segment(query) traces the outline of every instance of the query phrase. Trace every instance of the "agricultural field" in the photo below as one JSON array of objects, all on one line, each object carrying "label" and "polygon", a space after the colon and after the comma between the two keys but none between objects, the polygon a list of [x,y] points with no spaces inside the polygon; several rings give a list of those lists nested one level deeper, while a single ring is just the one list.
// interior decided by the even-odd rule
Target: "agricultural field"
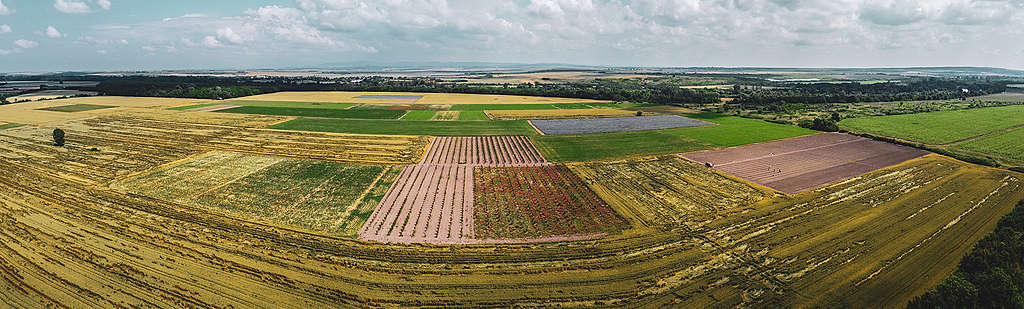
[{"label": "agricultural field", "polygon": [[512,166],[521,167],[546,165],[546,162],[532,146],[526,137],[499,136],[495,137],[439,137],[435,139],[419,164],[404,168],[398,179],[373,213],[370,219],[359,232],[359,239],[393,243],[414,243],[465,244],[484,242],[523,242],[532,240],[507,237],[499,239],[478,239],[475,233],[475,202],[474,167],[483,166]]},{"label": "agricultural field", "polygon": [[456,120],[459,118],[460,112],[458,111],[439,111],[434,114],[430,120],[445,121],[451,121]]},{"label": "agricultural field", "polygon": [[68,90],[43,90],[25,94],[24,94],[8,98],[9,102],[22,102],[42,100],[48,100],[67,97],[80,96],[96,96],[98,93],[90,91]]},{"label": "agricultural field", "polygon": [[989,135],[955,144],[950,149],[957,151],[961,151],[970,152],[987,155],[995,155],[1007,162],[1020,166],[1024,166],[1024,127],[1018,127],[1018,128],[1006,131],[999,132]]},{"label": "agricultural field", "polygon": [[77,104],[73,105],[68,105],[51,107],[41,108],[39,110],[47,111],[64,112],[78,112],[94,110],[110,108],[115,108],[116,106],[97,105],[85,104]]},{"label": "agricultural field", "polygon": [[672,115],[656,116],[622,117],[615,118],[571,119],[530,120],[530,123],[545,135],[560,135],[601,133],[655,130],[712,125],[713,123]]},{"label": "agricultural field", "polygon": [[397,119],[405,115],[406,111],[402,110],[368,109],[335,109],[329,108],[325,109],[315,108],[266,107],[260,106],[241,106],[230,108],[217,110],[217,112],[226,113],[251,114],[286,116],[318,117],[329,118],[362,119]]},{"label": "agricultural field", "polygon": [[574,174],[566,167],[559,165],[547,165],[530,167],[478,167],[474,172],[474,198],[475,230],[477,238],[490,239],[518,238],[523,239],[559,236],[571,236],[604,234],[617,231],[627,226],[627,222],[593,192]]},{"label": "agricultural field", "polygon": [[296,102],[343,103],[401,104],[448,105],[481,104],[544,104],[567,103],[597,103],[605,101],[581,99],[542,97],[495,95],[462,94],[452,93],[416,93],[394,92],[278,92],[228,100],[229,102],[238,100],[249,101]]},{"label": "agricultural field", "polygon": [[0,122],[0,130],[2,130],[14,128],[22,126],[21,124],[11,123],[4,123]]},{"label": "agricultural field", "polygon": [[346,120],[314,118],[301,118],[270,126],[271,129],[303,131],[348,133],[363,134],[387,134],[441,136],[481,136],[504,135],[537,135],[536,131],[525,121],[404,121],[382,120],[360,120],[356,119]]},{"label": "agricultural field", "polygon": [[909,147],[887,143],[841,133],[823,133],[814,135],[730,148],[687,153],[680,155],[701,164],[709,164],[715,169],[788,194],[794,194],[832,183],[851,178],[861,174],[925,155],[927,151]]},{"label": "agricultural field", "polygon": [[[710,114],[686,115],[714,126],[579,135],[541,136],[525,121],[434,121],[325,119],[173,110],[167,108],[217,103],[200,108],[239,105],[230,101],[162,100],[95,97],[85,101],[53,100],[0,106],[0,125],[25,124],[0,131],[0,307],[284,307],[655,307],[659,308],[750,307],[900,307],[946,278],[967,251],[1024,197],[1024,174],[970,164],[932,153],[791,195],[783,195],[675,154],[802,136],[814,131],[750,119]],[[886,148],[840,137],[855,149],[837,150],[817,156],[859,156],[860,151]],[[61,114],[35,109],[79,104],[107,105],[118,107]],[[52,146],[53,127],[67,131],[65,147]],[[803,152],[836,146],[838,142],[816,146],[805,143],[794,146]],[[749,153],[737,160],[761,161]],[[394,100],[387,97],[358,98],[353,100]]]},{"label": "agricultural field", "polygon": [[251,221],[282,225],[315,232],[353,237],[380,200],[365,200],[365,192],[386,190],[397,176],[398,168],[376,165],[361,165],[224,152],[211,152],[187,161],[162,167],[151,172],[118,181],[110,186],[118,190],[160,198],[165,200],[223,211]]},{"label": "agricultural field", "polygon": [[512,165],[519,166],[543,164],[547,162],[525,136],[493,136],[491,137],[436,137],[420,164],[447,165]]},{"label": "agricultural field", "polygon": [[544,110],[491,110],[486,112],[493,120],[535,120],[552,119],[607,118],[632,116],[636,115],[636,111],[632,111],[620,109],[610,109],[602,108],[600,109],[566,109]]},{"label": "agricultural field", "polygon": [[537,147],[549,160],[561,162],[575,162],[608,159],[632,156],[644,156],[670,154],[702,150],[719,147],[727,147],[775,140],[811,134],[816,131],[793,126],[771,123],[759,120],[713,114],[686,114],[687,117],[717,124],[715,125],[662,130],[574,135],[546,135],[533,137]]},{"label": "agricultural field", "polygon": [[1009,106],[912,114],[845,119],[840,122],[840,126],[847,129],[937,145],[953,143],[1002,129],[1024,125],[1024,105]]},{"label": "agricultural field", "polygon": [[238,100],[232,100],[225,103],[229,105],[247,106],[266,107],[291,108],[303,108],[326,109],[349,109],[359,105],[352,103],[331,103],[309,102],[286,102],[264,101]]},{"label": "agricultural field", "polygon": [[747,206],[764,199],[777,196],[769,190],[760,189],[740,180],[722,175],[700,164],[675,156],[664,156],[626,160],[572,164],[568,166],[585,181],[590,187],[619,211],[632,219],[634,225],[647,226],[676,226],[684,224],[692,228],[721,217],[720,213],[729,209]]},{"label": "agricultural field", "polygon": [[484,112],[478,111],[460,111],[458,119],[460,121],[485,121],[490,119]]},{"label": "agricultural field", "polygon": [[400,120],[431,120],[436,112],[432,110],[412,110],[405,114]]},{"label": "agricultural field", "polygon": [[974,158],[983,158],[1009,166],[1024,166],[1024,150],[1019,146],[1020,128],[1024,127],[1024,105],[1007,106],[901,115],[847,119],[840,122],[840,126],[854,132],[862,132],[920,143],[956,154]]}]

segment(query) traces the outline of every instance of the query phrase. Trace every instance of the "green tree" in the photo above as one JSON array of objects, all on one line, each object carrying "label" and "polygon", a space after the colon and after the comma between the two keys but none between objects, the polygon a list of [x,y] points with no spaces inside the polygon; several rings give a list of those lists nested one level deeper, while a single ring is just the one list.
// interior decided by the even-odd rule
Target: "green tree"
[{"label": "green tree", "polygon": [[53,130],[53,135],[54,145],[57,146],[64,146],[65,144],[65,133],[62,129],[58,128],[57,128]]}]

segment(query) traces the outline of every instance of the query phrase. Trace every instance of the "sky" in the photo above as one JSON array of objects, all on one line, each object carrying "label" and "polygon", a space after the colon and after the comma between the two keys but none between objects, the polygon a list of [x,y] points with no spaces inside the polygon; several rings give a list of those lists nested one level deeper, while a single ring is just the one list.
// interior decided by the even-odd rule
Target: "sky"
[{"label": "sky", "polygon": [[470,62],[559,63],[606,66],[889,67],[966,65],[1024,69],[1024,0],[659,0],[639,1],[617,0],[381,0],[375,1],[341,0],[0,0],[0,72],[111,70],[295,68],[354,62]]}]

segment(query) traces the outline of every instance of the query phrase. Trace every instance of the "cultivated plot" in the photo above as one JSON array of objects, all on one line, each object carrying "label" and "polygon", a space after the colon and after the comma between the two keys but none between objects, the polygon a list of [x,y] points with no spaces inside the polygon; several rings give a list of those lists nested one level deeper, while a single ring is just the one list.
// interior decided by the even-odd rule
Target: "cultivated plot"
[{"label": "cultivated plot", "polygon": [[636,114],[636,111],[620,109],[604,108],[597,108],[593,109],[564,109],[542,110],[491,110],[486,112],[492,119],[499,120],[533,120],[556,119],[602,118],[608,118],[632,116]]},{"label": "cultivated plot", "polygon": [[491,136],[489,137],[438,137],[434,139],[421,164],[448,165],[456,164],[461,165],[507,165],[518,166],[542,164],[548,163],[532,145],[526,136]]},{"label": "cultivated plot", "polygon": [[675,156],[634,159],[620,161],[571,164],[569,167],[581,177],[594,191],[622,213],[633,219],[634,224],[642,226],[657,226],[685,224],[694,227],[720,217],[720,213],[729,209],[746,206],[774,195],[767,190],[758,189],[742,181],[724,176],[697,163]]},{"label": "cultivated plot", "polygon": [[478,167],[475,171],[474,200],[476,237],[484,239],[519,239],[526,241],[539,238],[545,241],[559,241],[558,236],[569,237],[594,237],[622,229],[629,224],[585,185],[581,179],[564,166],[558,165],[529,167]]},{"label": "cultivated plot", "polygon": [[611,132],[639,131],[690,127],[712,125],[712,123],[673,115],[663,115],[659,116],[623,117],[615,118],[581,119],[530,120],[530,122],[540,131],[544,134],[555,135],[604,133]]},{"label": "cultivated plot", "polygon": [[39,110],[47,111],[64,112],[78,112],[94,110],[111,108],[115,108],[116,106],[103,105],[81,104],[75,104],[73,105],[68,105],[40,108]]},{"label": "cultivated plot", "polygon": [[359,239],[387,242],[409,243],[416,242],[441,243],[477,243],[474,226],[474,168],[481,166],[513,166],[518,167],[547,165],[546,161],[532,146],[525,136],[495,136],[491,137],[441,137],[435,138],[419,165],[406,167],[396,183],[388,192],[367,223],[360,231]]},{"label": "cultivated plot", "polygon": [[153,171],[115,182],[111,187],[123,191],[152,196],[174,202],[199,206],[227,213],[246,220],[278,224],[316,232],[353,237],[379,200],[363,201],[379,185],[385,187],[395,180],[397,169],[387,166],[350,164],[225,152],[212,152],[190,160],[159,168]]},{"label": "cultivated plot", "polygon": [[913,148],[877,141],[846,134],[832,133],[814,135],[758,144],[714,150],[686,153],[681,156],[701,163],[710,164],[716,169],[789,194],[793,194],[852,177],[927,154],[929,152]]},{"label": "cultivated plot", "polygon": [[359,239],[398,243],[412,243],[416,242],[435,243],[474,243],[473,198],[473,166],[433,165],[413,165],[405,168],[395,183],[359,232]]}]

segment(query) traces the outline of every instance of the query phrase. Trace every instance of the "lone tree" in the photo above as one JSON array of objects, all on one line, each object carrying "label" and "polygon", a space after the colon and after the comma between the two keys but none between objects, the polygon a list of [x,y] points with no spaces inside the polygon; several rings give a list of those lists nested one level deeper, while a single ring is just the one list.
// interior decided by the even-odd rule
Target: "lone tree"
[{"label": "lone tree", "polygon": [[64,146],[65,142],[65,133],[62,129],[58,128],[57,128],[53,130],[53,134],[54,144],[56,146]]}]

